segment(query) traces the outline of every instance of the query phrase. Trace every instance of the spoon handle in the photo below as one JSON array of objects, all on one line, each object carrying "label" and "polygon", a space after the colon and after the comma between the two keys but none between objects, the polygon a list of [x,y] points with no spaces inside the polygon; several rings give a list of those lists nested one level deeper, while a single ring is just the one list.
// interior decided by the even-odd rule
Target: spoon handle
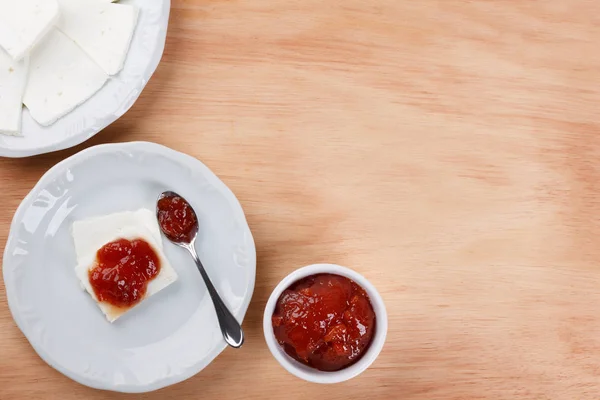
[{"label": "spoon handle", "polygon": [[244,341],[244,333],[240,325],[224,303],[213,285],[200,260],[195,249],[194,243],[193,243],[186,247],[191,254],[202,277],[208,290],[214,305],[221,331],[226,342],[232,347],[237,348],[241,347]]}]

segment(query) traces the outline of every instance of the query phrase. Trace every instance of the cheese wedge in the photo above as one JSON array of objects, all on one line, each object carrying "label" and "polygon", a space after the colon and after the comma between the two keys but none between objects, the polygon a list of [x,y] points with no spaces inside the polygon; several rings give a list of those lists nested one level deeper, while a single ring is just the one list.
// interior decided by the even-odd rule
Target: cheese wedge
[{"label": "cheese wedge", "polygon": [[11,135],[20,135],[21,122],[22,116],[22,100],[27,80],[28,64],[28,59],[26,58],[20,61],[15,61],[6,53],[0,49],[0,133]]},{"label": "cheese wedge", "polygon": [[0,45],[13,59],[17,60],[21,59],[32,50],[35,45],[47,34],[54,25],[58,18],[59,12],[59,7],[56,0],[0,0]]},{"label": "cheese wedge", "polygon": [[122,70],[130,45],[138,18],[138,8],[134,6],[121,4],[113,4],[106,0],[59,0],[61,14],[57,27],[76,43],[109,75],[114,75]]},{"label": "cheese wedge", "polygon": [[[131,309],[140,305],[147,299],[176,281],[178,277],[176,272],[171,266],[163,253],[162,248],[155,240],[154,235],[147,230],[142,224],[138,226],[129,226],[120,228],[119,232],[113,232],[113,235],[108,242],[104,243],[99,247],[89,248],[87,254],[77,266],[75,272],[82,285],[89,294],[94,300],[109,322],[113,322]],[[141,301],[132,307],[128,308],[117,307],[107,302],[99,301],[90,282],[89,275],[90,270],[96,267],[96,253],[103,245],[119,239],[123,239],[132,240],[141,239],[147,242],[155,252],[158,257],[160,265],[160,271],[156,277],[148,282],[145,294]],[[114,279],[121,279],[117,273]]]},{"label": "cheese wedge", "polygon": [[48,126],[87,100],[104,85],[108,77],[76,44],[57,29],[52,29],[47,36],[33,52],[30,57],[30,70],[23,101],[34,119],[43,126]]}]

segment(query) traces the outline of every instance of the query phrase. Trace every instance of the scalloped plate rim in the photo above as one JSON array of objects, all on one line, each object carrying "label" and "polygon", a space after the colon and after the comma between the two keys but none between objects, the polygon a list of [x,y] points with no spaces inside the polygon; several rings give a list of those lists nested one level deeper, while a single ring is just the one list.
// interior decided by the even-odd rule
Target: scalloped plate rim
[{"label": "scalloped plate rim", "polygon": [[[166,38],[171,4],[171,0],[163,0],[163,15],[161,22],[160,32],[154,54],[138,84],[135,88],[137,91],[131,102],[129,95],[135,91],[133,90],[125,97],[123,103],[118,105],[114,113],[105,116],[101,122],[97,126],[89,128],[78,134],[70,136],[54,143],[38,147],[34,147],[25,149],[13,149],[0,146],[0,157],[15,158],[25,158],[58,151],[74,147],[90,139],[123,116],[134,105],[158,67],[162,58],[166,42]],[[126,105],[127,101],[131,103]]]},{"label": "scalloped plate rim", "polygon": [[142,141],[102,144],[87,148],[57,163],[46,172],[42,176],[20,203],[12,219],[2,261],[3,277],[8,306],[14,321],[39,357],[51,367],[76,382],[94,389],[104,390],[125,393],[145,393],[161,389],[184,381],[196,375],[209,365],[227,348],[227,344],[223,341],[222,345],[215,348],[199,363],[182,374],[174,377],[156,380],[148,384],[133,384],[116,386],[99,382],[71,372],[54,363],[52,358],[36,343],[31,338],[24,330],[20,315],[15,312],[16,302],[15,294],[7,284],[11,279],[9,268],[5,268],[5,260],[10,258],[9,252],[16,237],[13,233],[17,231],[17,227],[36,192],[55,178],[62,171],[70,165],[76,165],[97,154],[110,153],[116,151],[141,150],[148,149],[167,157],[180,159],[187,163],[196,163],[199,170],[211,183],[221,186],[220,190],[225,194],[235,208],[235,213],[240,213],[243,218],[251,247],[253,272],[249,286],[250,290],[240,309],[240,320],[243,322],[253,296],[256,280],[256,250],[255,243],[241,204],[235,195],[227,185],[199,159],[157,143]]}]

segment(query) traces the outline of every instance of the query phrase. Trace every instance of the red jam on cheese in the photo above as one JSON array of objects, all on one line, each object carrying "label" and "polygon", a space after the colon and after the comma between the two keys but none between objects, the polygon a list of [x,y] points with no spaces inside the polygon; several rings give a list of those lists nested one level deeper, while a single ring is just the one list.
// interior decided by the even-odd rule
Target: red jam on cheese
[{"label": "red jam on cheese", "polygon": [[158,218],[160,226],[167,237],[171,240],[177,242],[190,242],[194,236],[197,223],[196,215],[187,201],[181,197],[176,195],[168,195],[161,198],[158,202]]},{"label": "red jam on cheese", "polygon": [[278,300],[272,319],[273,330],[276,338],[287,354],[304,364],[322,371],[337,371],[347,367],[358,361],[368,348],[374,334],[376,320],[374,311],[366,292],[352,280],[342,276],[330,274],[317,274],[298,281],[284,291]]},{"label": "red jam on cheese", "polygon": [[129,240],[125,239],[119,239],[104,245],[96,254],[96,266],[89,271],[89,280],[96,296],[100,302],[106,302],[114,306],[122,308],[128,308],[140,302],[143,298],[147,289],[147,284],[159,274],[161,266],[159,257],[149,243],[142,239]]}]

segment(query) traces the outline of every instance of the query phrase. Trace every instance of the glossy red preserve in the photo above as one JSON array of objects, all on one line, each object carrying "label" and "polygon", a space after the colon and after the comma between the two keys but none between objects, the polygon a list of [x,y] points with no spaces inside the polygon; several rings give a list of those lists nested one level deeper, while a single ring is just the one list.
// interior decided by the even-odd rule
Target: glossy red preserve
[{"label": "glossy red preserve", "polygon": [[376,317],[368,296],[360,286],[348,278],[332,274],[317,274],[298,281],[284,291],[278,300],[272,319],[273,328],[276,339],[289,355],[304,364],[322,371],[337,371],[347,367],[359,360],[368,348],[375,330]]},{"label": "glossy red preserve", "polygon": [[141,301],[147,291],[147,284],[159,274],[161,267],[159,257],[149,243],[142,239],[129,240],[125,239],[120,239],[104,245],[97,253],[96,260],[97,265],[89,271],[89,280],[96,296],[99,301],[108,303],[114,306],[124,308],[130,307]]},{"label": "glossy red preserve", "polygon": [[177,242],[190,242],[196,232],[197,220],[195,213],[187,201],[181,197],[176,195],[164,195],[158,202],[158,217],[159,223],[165,235],[171,240]]}]

